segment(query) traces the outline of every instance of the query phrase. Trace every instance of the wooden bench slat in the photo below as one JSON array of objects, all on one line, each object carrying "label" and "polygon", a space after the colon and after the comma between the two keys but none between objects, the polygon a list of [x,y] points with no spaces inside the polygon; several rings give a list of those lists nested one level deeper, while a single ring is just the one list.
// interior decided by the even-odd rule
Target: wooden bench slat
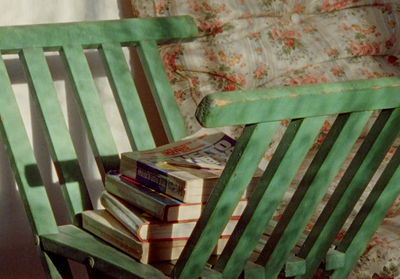
[{"label": "wooden bench slat", "polygon": [[[163,273],[149,265],[142,264],[122,252],[115,250],[115,248],[87,232],[72,225],[59,226],[60,233],[41,235],[42,244],[45,251],[60,255],[86,265],[90,264],[93,267],[108,275],[118,278],[141,278],[145,279],[152,278],[167,278]],[[91,258],[89,263],[89,257]]]},{"label": "wooden bench slat", "polygon": [[[204,127],[216,127],[230,125],[234,125],[291,119],[322,115],[326,115],[396,107],[400,105],[400,78],[395,76],[390,78],[374,79],[351,81],[336,83],[327,83],[299,86],[291,86],[232,92],[224,92],[207,95],[200,103],[195,116]],[[258,113],[248,113],[249,111]]]},{"label": "wooden bench slat", "polygon": [[320,250],[321,246],[326,248],[321,251],[328,249],[330,245],[342,227],[353,208],[384,157],[398,134],[400,129],[397,123],[400,121],[400,116],[397,109],[392,112],[392,110],[383,111],[379,116],[358,151],[321,214],[299,254],[302,257],[307,258],[308,262],[307,274],[311,274],[317,268],[319,263],[311,260],[315,258],[320,258],[324,256]]},{"label": "wooden bench slat", "polygon": [[[238,276],[246,263],[247,259],[253,250],[268,224],[274,212],[307,153],[308,149],[297,150],[300,143],[311,146],[315,139],[326,117],[318,117],[301,120],[295,120],[290,123],[286,132],[251,197],[247,206],[232,235],[215,268],[223,273],[228,278],[234,278]],[[283,262],[281,267],[276,267],[278,274],[283,265]]]},{"label": "wooden bench slat", "polygon": [[[282,251],[290,251],[300,237],[311,217],[347,156],[370,117],[372,112],[360,112],[362,113],[347,114],[339,115],[330,130],[326,138],[316,154],[298,186],[297,189],[282,215],[265,248],[269,256],[261,259],[262,263],[268,266],[273,266],[277,264],[276,260],[270,259],[272,251],[275,255],[275,259],[279,259],[285,255]],[[328,250],[328,247],[325,252],[321,252],[321,258],[311,259],[319,264]]]},{"label": "wooden bench slat", "polygon": [[82,212],[93,208],[90,199],[74,148],[56,93],[50,71],[47,64],[43,50],[39,48],[30,48],[28,49],[23,49],[20,53],[21,60],[29,86],[39,117],[47,143],[48,148],[55,167],[61,188],[62,189],[71,221],[74,221],[76,215]]},{"label": "wooden bench slat", "polygon": [[201,271],[211,254],[226,224],[231,216],[234,209],[252,177],[279,124],[280,123],[263,123],[265,124],[247,126],[240,137],[232,154],[206,205],[203,210],[202,214],[195,227],[172,273],[176,278],[196,278]]},{"label": "wooden bench slat", "polygon": [[160,43],[176,43],[193,40],[196,36],[198,32],[193,19],[188,16],[181,16],[177,17],[145,18],[138,19],[136,18],[117,20],[66,23],[50,24],[44,24],[20,26],[10,26],[0,27],[0,50],[4,53],[18,53],[21,48],[34,47],[44,48],[47,50],[59,50],[63,45],[74,44],[81,45],[85,48],[96,48],[101,44],[107,42],[119,42],[124,45],[134,45],[141,40],[154,40]]},{"label": "wooden bench slat", "polygon": [[165,71],[163,63],[157,45],[155,41],[140,41],[136,49],[146,76],[160,115],[165,131],[170,142],[176,141],[181,139],[187,135],[185,126],[177,104],[169,81]]},{"label": "wooden bench slat", "polygon": [[61,53],[67,74],[81,118],[85,126],[89,141],[99,169],[102,175],[107,171],[119,169],[119,156],[105,113],[102,105],[87,61],[85,55],[81,46],[77,45],[67,45],[62,48]]},{"label": "wooden bench slat", "polygon": [[337,249],[339,251],[345,253],[346,259],[345,266],[342,268],[337,270],[332,274],[331,278],[340,278],[344,274],[348,274],[356,263],[358,259],[364,251],[365,248],[379,226],[392,205],[400,194],[400,189],[399,185],[400,177],[400,151],[398,148],[374,187],[352,224],[343,238]]},{"label": "wooden bench slat", "polygon": [[12,159],[11,166],[18,184],[20,193],[24,197],[23,202],[32,209],[27,215],[33,229],[33,234],[49,233],[56,232],[57,228],[49,201],[48,200],[45,189],[43,185],[30,142],[24,126],[8,75],[3,59],[0,56],[0,83],[2,91],[0,95],[0,123],[2,140],[5,145],[8,156]]},{"label": "wooden bench slat", "polygon": [[99,49],[100,56],[103,60],[103,64],[109,79],[114,95],[117,104],[132,148],[134,150],[144,150],[154,148],[155,144],[144,112],[131,74],[121,47],[119,43],[104,43]]},{"label": "wooden bench slat", "polygon": [[[57,226],[48,197],[39,172],[36,161],[18,106],[3,59],[0,56],[0,85],[2,89],[0,96],[0,133],[3,143],[6,147],[6,152],[9,158],[12,170],[25,208],[30,208],[26,212],[31,229],[37,244],[39,244],[38,235],[46,233],[58,233]],[[53,275],[53,278],[59,278],[70,273],[68,264],[66,259],[60,259],[56,262],[52,261],[47,254],[40,250],[38,245],[38,253],[46,272]],[[65,269],[63,275],[59,273],[61,267]]]}]

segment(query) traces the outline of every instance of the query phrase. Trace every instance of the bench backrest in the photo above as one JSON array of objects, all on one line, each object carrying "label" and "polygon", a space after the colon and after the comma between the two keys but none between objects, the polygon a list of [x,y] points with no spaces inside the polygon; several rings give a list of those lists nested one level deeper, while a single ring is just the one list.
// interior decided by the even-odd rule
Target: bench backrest
[{"label": "bench backrest", "polygon": [[[98,22],[86,22],[4,27],[0,27],[0,52],[3,58],[10,54],[17,54],[22,65],[45,140],[54,165],[71,220],[76,224],[80,223],[80,212],[92,208],[91,202],[74,145],[54,85],[51,73],[46,58],[46,52],[57,53],[61,58],[71,90],[101,177],[107,172],[119,168],[119,154],[108,122],[85,54],[86,50],[90,49],[98,52],[106,73],[132,149],[141,150],[155,147],[155,143],[136,89],[130,69],[130,63],[125,56],[123,47],[135,47],[145,73],[169,140],[174,141],[186,136],[186,131],[165,72],[157,44],[182,42],[191,40],[197,35],[197,29],[191,17],[174,17],[176,18],[132,19]],[[58,231],[41,177],[39,169],[19,109],[4,60],[0,57],[0,125],[1,135],[15,175],[34,234],[38,235]]]},{"label": "bench backrest", "polygon": [[[343,278],[354,264],[400,190],[396,185],[400,178],[398,169],[400,153],[396,153],[350,228],[337,248],[329,253],[332,242],[400,130],[400,78],[385,78],[372,80],[238,92],[220,93],[207,96],[198,108],[197,117],[204,126],[211,127],[242,124],[246,126],[228,163],[199,220],[195,229],[173,271],[175,278],[197,278],[203,270],[222,231],[258,165],[276,130],[282,120],[291,119],[290,124],[224,251],[212,268],[209,278],[236,278],[243,273],[250,278],[275,278],[286,264],[286,276],[309,277],[324,259],[327,269],[334,270],[331,278]],[[115,21],[8,27],[0,27],[0,51],[2,55],[18,54],[27,79],[31,94],[72,222],[80,225],[80,213],[92,207],[78,157],[56,93],[45,55],[47,51],[59,53],[96,162],[101,176],[119,166],[118,152],[85,55],[85,49],[93,49],[99,52],[132,149],[142,150],[154,147],[155,143],[138,96],[122,47],[135,46],[146,74],[168,137],[171,142],[185,137],[185,128],[163,67],[157,44],[190,40],[197,35],[197,29],[192,19],[187,17],[172,18],[134,19]],[[0,59],[0,131],[35,236],[59,232],[57,227],[36,160],[13,91],[4,61]],[[331,114],[339,115],[299,185],[296,193],[254,263],[249,261],[274,212],[314,141],[326,117]],[[324,211],[297,254],[297,258],[290,259],[290,253],[300,239],[309,219],[374,110],[382,110]]]},{"label": "bench backrest", "polygon": [[[214,242],[226,223],[235,205],[257,166],[260,156],[264,153],[281,121],[290,119],[290,123],[249,202],[225,249],[215,265],[215,269],[223,274],[225,278],[236,278],[246,264],[286,191],[323,125],[327,115],[338,114],[337,118],[301,180],[293,197],[276,225],[265,246],[254,262],[260,266],[247,269],[256,278],[276,278],[288,261],[291,252],[301,238],[308,222],[365,126],[374,110],[382,110],[340,181],[309,235],[305,239],[293,262],[294,269],[285,275],[300,278],[310,278],[321,263],[325,261],[325,268],[333,272],[330,278],[346,278],[349,273],[400,192],[399,181],[399,167],[400,151],[395,153],[342,240],[334,250],[329,251],[337,235],[400,131],[400,77],[387,78],[268,89],[240,92],[225,92],[208,95],[199,106],[196,114],[201,124],[208,127],[242,124],[246,126],[225,170],[205,208],[192,237],[176,266],[176,274],[186,274],[198,268],[208,255],[204,247],[213,247]],[[301,261],[306,265],[303,275]]]}]

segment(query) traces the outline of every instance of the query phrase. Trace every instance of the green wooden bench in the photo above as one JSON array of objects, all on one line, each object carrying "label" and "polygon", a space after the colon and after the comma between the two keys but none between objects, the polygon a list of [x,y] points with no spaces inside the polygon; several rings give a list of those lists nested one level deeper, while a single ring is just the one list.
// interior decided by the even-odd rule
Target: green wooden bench
[{"label": "green wooden bench", "polygon": [[[331,278],[345,278],[355,263],[400,191],[398,172],[399,153],[394,156],[348,232],[337,247],[331,248],[332,242],[364,188],[399,132],[400,78],[385,78],[372,80],[237,92],[217,93],[206,97],[197,109],[197,116],[201,124],[207,127],[242,124],[246,126],[226,168],[179,260],[170,266],[172,278],[276,278],[279,274],[299,278],[310,278],[321,263],[332,272]],[[168,278],[162,264],[146,265],[138,262],[81,229],[81,212],[93,208],[70,133],[60,106],[45,56],[46,51],[59,52],[101,177],[108,171],[119,168],[119,156],[85,56],[85,49],[98,50],[110,83],[132,149],[142,150],[152,148],[155,144],[135,87],[122,47],[127,46],[136,47],[169,141],[174,141],[186,136],[184,125],[163,67],[157,44],[189,41],[197,35],[197,28],[190,17],[177,17],[11,27],[0,27],[0,51],[3,55],[18,54],[24,71],[70,217],[71,225],[57,226],[33,151],[13,92],[4,61],[0,59],[0,131],[30,223],[35,242],[45,271],[49,278],[72,278],[68,259],[85,264],[92,278]],[[281,120],[292,119],[285,135],[269,164],[225,250],[219,258],[209,261],[213,248],[259,162]],[[313,142],[328,114],[340,114],[301,182],[290,205],[278,223],[271,227],[270,218]],[[303,236],[303,231],[312,213],[371,115],[372,110],[382,110],[378,118],[325,210],[308,236]],[[260,254],[255,257],[254,250],[260,243],[260,238],[268,226],[272,232],[268,240],[263,243]],[[296,255],[290,253],[300,240],[304,241]]]}]

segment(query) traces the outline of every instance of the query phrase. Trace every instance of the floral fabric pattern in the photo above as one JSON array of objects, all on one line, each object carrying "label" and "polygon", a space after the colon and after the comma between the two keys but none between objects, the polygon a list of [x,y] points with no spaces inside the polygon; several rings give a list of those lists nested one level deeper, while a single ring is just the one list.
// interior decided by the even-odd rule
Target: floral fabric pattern
[{"label": "floral fabric pattern", "polygon": [[[202,129],[194,117],[196,107],[203,97],[215,92],[277,87],[395,76],[400,76],[400,40],[396,40],[400,35],[400,2],[396,0],[381,1],[376,0],[214,0],[131,0],[136,17],[148,17],[186,15],[192,16],[197,24],[200,36],[195,41],[187,44],[169,45],[160,47],[160,51],[168,77],[170,81],[187,128],[190,134]],[[396,252],[400,247],[400,199],[398,199],[349,278],[400,278],[400,253]],[[271,157],[288,123],[283,121],[270,147],[265,155],[266,160]],[[318,147],[324,139],[335,118],[329,116],[313,146]],[[243,127],[223,127],[223,131],[235,137],[240,135]],[[285,206],[285,198],[281,205],[283,210]],[[275,218],[279,218],[281,212],[277,212]],[[376,113],[368,125],[373,122]],[[392,233],[387,233],[389,227]]]}]

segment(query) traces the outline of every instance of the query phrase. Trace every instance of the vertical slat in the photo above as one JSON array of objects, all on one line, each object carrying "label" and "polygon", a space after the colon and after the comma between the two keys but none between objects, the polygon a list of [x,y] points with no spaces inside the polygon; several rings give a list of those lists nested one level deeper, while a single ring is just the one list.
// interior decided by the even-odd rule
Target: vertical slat
[{"label": "vertical slat", "polygon": [[[67,278],[70,274],[69,266],[66,259],[59,261],[54,261],[40,249],[40,235],[50,233],[54,233],[58,232],[57,226],[47,194],[42,182],[35,158],[19,110],[10,82],[6,68],[2,57],[0,57],[0,87],[2,88],[0,96],[0,132],[4,146],[10,161],[18,187],[19,192],[24,205],[31,229],[36,241],[40,258],[47,274],[51,274],[52,278]],[[63,270],[63,274],[58,273]]]},{"label": "vertical slat", "polygon": [[173,278],[197,278],[212,252],[218,240],[236,205],[252,177],[280,122],[272,122],[246,126],[231,156],[206,205],[198,222],[173,271]]},{"label": "vertical slat", "polygon": [[170,142],[176,141],[186,136],[186,131],[184,123],[177,104],[170,84],[164,68],[157,44],[153,41],[140,41],[137,47],[137,51],[155,101],[168,138]]},{"label": "vertical slat", "polygon": [[113,91],[128,137],[133,150],[144,150],[154,148],[155,144],[142,106],[138,94],[131,74],[121,47],[119,43],[106,43],[101,45],[99,51]]},{"label": "vertical slat", "polygon": [[[290,124],[275,153],[256,188],[246,208],[227,245],[217,263],[215,269],[223,273],[225,278],[234,278],[238,277],[269,222],[281,199],[297,171],[301,163],[315,139],[326,117],[317,117],[315,118],[293,120]],[[299,144],[304,144],[304,148],[299,148]],[[281,267],[277,267],[278,273]],[[273,278],[266,275],[265,278]]]},{"label": "vertical slat", "polygon": [[[294,195],[286,208],[258,260],[259,263],[266,266],[266,278],[271,277],[278,273],[279,269],[273,273],[273,268],[284,265],[284,260],[288,255],[298,240],[317,206],[322,199],[326,191],[348,153],[360,134],[371,114],[371,112],[339,115],[300,183]],[[295,147],[300,150],[306,147],[298,145]]]},{"label": "vertical slat", "polygon": [[49,69],[42,49],[38,48],[30,48],[21,50],[20,55],[22,64],[39,117],[45,136],[48,148],[55,167],[67,206],[71,220],[73,222],[76,216],[84,210],[92,209],[90,198],[85,183],[68,129],[59,103]]},{"label": "vertical slat", "polygon": [[117,149],[106,117],[87,61],[81,45],[68,45],[61,48],[60,52],[72,89],[77,106],[83,122],[99,169],[103,178],[106,171],[119,169],[119,158]]},{"label": "vertical slat", "polygon": [[400,179],[400,171],[399,167],[400,163],[400,150],[398,149],[383,172],[369,196],[342,240],[337,249],[338,251],[345,252],[346,258],[345,266],[342,268],[334,271],[331,278],[342,278],[347,277],[351,270],[357,262],[358,259],[364,251],[365,248],[385,217],[390,208],[400,194],[400,187],[399,183]]},{"label": "vertical slat", "polygon": [[[323,251],[329,248],[329,247],[345,222],[351,211],[357,202],[367,184],[373,175],[399,132],[399,127],[397,123],[400,121],[400,116],[397,110],[384,110],[380,115],[374,124],[354,158],[329,201],[325,207],[306,241],[300,251],[299,256],[307,259],[307,274],[311,274],[318,266],[316,259],[323,257]],[[305,276],[299,278],[308,278]]]}]

